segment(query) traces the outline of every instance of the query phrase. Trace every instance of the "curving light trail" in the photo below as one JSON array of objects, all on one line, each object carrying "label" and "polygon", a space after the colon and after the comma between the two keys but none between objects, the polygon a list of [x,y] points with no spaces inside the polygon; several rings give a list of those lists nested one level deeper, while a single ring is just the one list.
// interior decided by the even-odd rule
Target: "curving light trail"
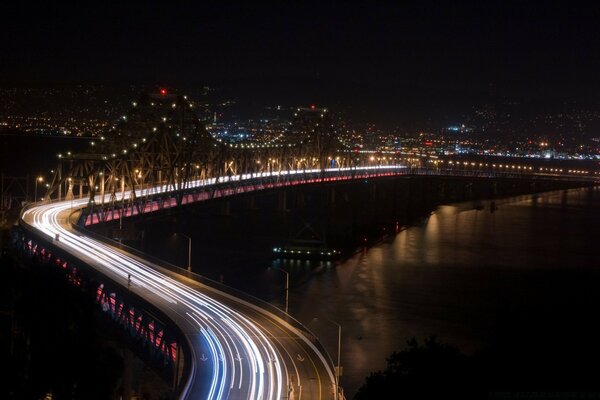
[{"label": "curving light trail", "polygon": [[[69,219],[72,211],[87,206],[87,198],[35,205],[22,213],[22,221],[53,239],[59,237],[55,245],[69,252],[117,282],[126,283],[131,275],[131,290],[166,313],[182,331],[188,340],[192,355],[191,372],[181,398],[216,399],[278,399],[292,396],[292,391],[300,398],[335,399],[335,379],[328,360],[303,333],[275,315],[251,303],[205,285],[163,272],[159,267],[107,244],[73,231]],[[221,180],[252,180],[255,176],[231,176]],[[195,186],[215,184],[216,179],[192,182]],[[166,191],[166,186],[144,191],[154,193]],[[129,196],[128,192],[119,195]],[[292,171],[299,174],[303,171]]]}]

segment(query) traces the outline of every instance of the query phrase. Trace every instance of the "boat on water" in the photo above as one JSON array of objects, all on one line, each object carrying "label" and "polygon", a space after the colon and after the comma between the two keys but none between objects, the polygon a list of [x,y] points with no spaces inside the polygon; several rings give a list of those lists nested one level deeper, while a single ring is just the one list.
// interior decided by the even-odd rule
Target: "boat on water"
[{"label": "boat on water", "polygon": [[282,246],[273,248],[273,255],[278,258],[301,259],[333,260],[338,259],[341,255],[341,251],[327,246],[324,242],[317,240],[303,240],[299,239],[288,242]]},{"label": "boat on water", "polygon": [[275,258],[290,259],[301,259],[324,260],[335,260],[341,256],[341,251],[332,247],[327,245],[326,241],[314,231],[310,224],[306,224],[293,238],[288,239],[283,245],[273,247],[273,254]]}]

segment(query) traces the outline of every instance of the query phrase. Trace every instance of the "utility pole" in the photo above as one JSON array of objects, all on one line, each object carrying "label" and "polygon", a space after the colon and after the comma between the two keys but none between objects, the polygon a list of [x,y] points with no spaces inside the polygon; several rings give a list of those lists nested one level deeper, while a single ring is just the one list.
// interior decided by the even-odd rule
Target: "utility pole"
[{"label": "utility pole", "polygon": [[191,272],[192,270],[192,258],[191,260],[192,252],[192,238],[187,235],[180,233],[176,233],[176,235],[180,235],[188,239],[188,261],[187,270]]},{"label": "utility pole", "polygon": [[[338,337],[337,360],[337,364],[335,374],[336,391],[335,398],[337,400],[339,400],[339,395],[341,390],[339,382],[340,382],[341,365],[341,345],[342,325],[328,318],[322,318],[338,326]],[[314,318],[314,320],[318,320],[320,318]]]},{"label": "utility pole", "polygon": [[288,314],[289,298],[289,272],[281,268],[274,268],[277,270],[286,274],[286,278],[285,295],[285,313]]}]

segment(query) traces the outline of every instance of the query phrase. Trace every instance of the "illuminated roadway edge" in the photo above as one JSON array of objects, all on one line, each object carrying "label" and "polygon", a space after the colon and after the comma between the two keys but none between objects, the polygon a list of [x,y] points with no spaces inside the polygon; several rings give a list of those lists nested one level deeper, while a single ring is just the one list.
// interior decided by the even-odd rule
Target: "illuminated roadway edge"
[{"label": "illuminated roadway edge", "polygon": [[[88,203],[88,199],[74,199],[63,201],[33,204],[22,211],[20,222],[27,228],[48,236],[51,242],[58,234],[60,239],[53,242],[54,246],[66,251],[113,280],[127,287],[128,275],[131,275],[131,291],[163,312],[183,333],[190,351],[189,374],[181,388],[180,398],[191,399],[277,399],[281,398],[336,399],[336,383],[331,360],[324,350],[310,340],[315,338],[307,329],[287,315],[270,311],[258,305],[260,301],[251,302],[169,270],[117,247],[109,239],[100,240],[86,234],[85,229],[74,230],[71,216],[80,212]],[[194,181],[187,188],[206,186],[229,181],[246,181],[285,174],[297,176],[300,180],[303,175],[319,173],[331,176],[349,171],[349,167],[335,169],[291,171],[242,175]],[[355,167],[352,171],[363,171],[356,178],[402,174],[406,173],[405,166],[381,166],[377,167]],[[166,192],[165,186],[145,190],[145,194]],[[100,196],[96,196],[95,203],[101,202]],[[118,195],[128,197],[130,193],[126,192]],[[295,184],[288,176],[288,184]]]}]

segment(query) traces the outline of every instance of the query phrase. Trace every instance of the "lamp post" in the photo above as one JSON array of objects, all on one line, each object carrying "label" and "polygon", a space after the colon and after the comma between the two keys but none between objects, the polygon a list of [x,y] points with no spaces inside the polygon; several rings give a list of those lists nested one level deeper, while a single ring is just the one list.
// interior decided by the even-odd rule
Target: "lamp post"
[{"label": "lamp post", "polygon": [[34,191],[34,202],[37,202],[37,188],[38,182],[42,183],[44,179],[43,178],[42,176],[38,176],[35,180]]},{"label": "lamp post", "polygon": [[[337,364],[335,376],[336,384],[336,392],[335,399],[337,400],[339,399],[340,387],[339,383],[340,379],[340,371],[341,349],[341,340],[342,328],[341,324],[338,323],[328,318],[322,318],[325,320],[337,325],[338,329],[338,339],[337,360]],[[320,318],[314,318],[318,320]]]},{"label": "lamp post", "polygon": [[285,291],[286,295],[285,300],[285,311],[286,315],[288,313],[289,295],[289,272],[283,269],[280,269],[280,271],[284,272],[286,275],[286,286]]},{"label": "lamp post", "polygon": [[289,296],[289,272],[281,268],[274,268],[277,270],[286,274],[286,278],[285,297],[285,313],[288,314]]},{"label": "lamp post", "polygon": [[67,194],[66,192],[65,196],[69,193],[70,193],[70,197],[71,211],[73,208],[73,204],[74,192],[73,188],[72,179],[70,176],[68,179],[69,184],[68,185]]},{"label": "lamp post", "polygon": [[192,245],[192,238],[187,235],[180,233],[176,233],[176,235],[180,235],[188,239],[188,265],[187,267],[188,271],[192,271],[191,257]]}]

